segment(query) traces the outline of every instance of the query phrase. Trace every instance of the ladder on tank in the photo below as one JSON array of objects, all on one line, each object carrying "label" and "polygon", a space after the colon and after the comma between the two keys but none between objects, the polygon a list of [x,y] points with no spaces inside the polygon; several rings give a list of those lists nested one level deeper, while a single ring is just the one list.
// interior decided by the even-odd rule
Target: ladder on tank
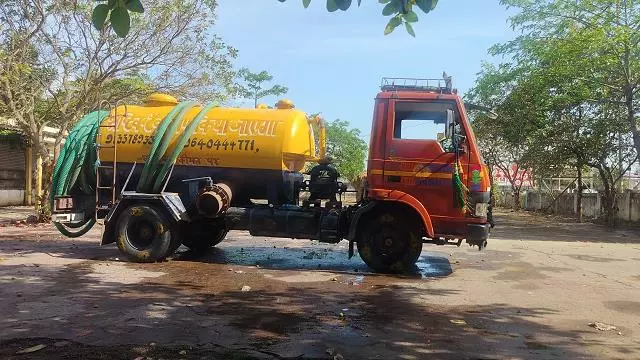
[{"label": "ladder on tank", "polygon": [[[112,122],[105,117],[106,123],[100,123],[98,129],[96,140],[96,157],[98,165],[96,169],[95,201],[96,205],[94,215],[96,222],[101,225],[104,224],[99,222],[99,213],[104,212],[108,212],[116,203],[117,173],[117,137],[118,115],[118,104],[116,104],[115,111]],[[103,165],[100,159],[100,155],[101,149],[107,149],[111,151],[113,162],[109,165]],[[102,170],[111,170],[111,181],[108,185],[100,183]],[[101,141],[102,133],[102,129],[107,129],[107,137],[110,133],[113,136],[110,144],[103,145]],[[104,203],[102,193],[104,191],[108,191],[110,196],[109,202]],[[107,102],[107,110],[111,115],[111,107]],[[125,107],[125,117],[126,115],[126,105]]]}]

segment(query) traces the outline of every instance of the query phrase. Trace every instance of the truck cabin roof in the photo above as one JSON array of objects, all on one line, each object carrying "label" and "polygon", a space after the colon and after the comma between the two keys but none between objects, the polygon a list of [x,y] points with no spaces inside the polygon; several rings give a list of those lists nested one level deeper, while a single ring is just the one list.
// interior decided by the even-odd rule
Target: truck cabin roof
[{"label": "truck cabin roof", "polygon": [[406,78],[383,78],[381,84],[381,89],[376,98],[381,99],[397,98],[402,99],[429,100],[435,99],[444,100],[454,100],[458,99],[457,90],[452,88],[451,77],[446,77],[442,79],[428,79]]}]

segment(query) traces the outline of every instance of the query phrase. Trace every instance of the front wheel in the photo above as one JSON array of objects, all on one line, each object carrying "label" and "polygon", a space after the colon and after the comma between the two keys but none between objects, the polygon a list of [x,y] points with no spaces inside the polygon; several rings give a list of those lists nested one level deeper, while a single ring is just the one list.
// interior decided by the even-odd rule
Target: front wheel
[{"label": "front wheel", "polygon": [[145,205],[136,205],[126,208],[119,216],[116,229],[117,245],[120,251],[128,258],[132,261],[139,262],[152,262],[161,261],[173,253],[177,247],[179,236],[177,232],[177,226],[160,210],[154,207]]},{"label": "front wheel", "polygon": [[368,223],[363,226],[357,237],[357,246],[360,256],[367,265],[377,272],[392,273],[401,273],[412,269],[421,254],[422,248],[422,242],[417,226],[408,222],[403,218],[401,213],[384,212],[371,218]]}]

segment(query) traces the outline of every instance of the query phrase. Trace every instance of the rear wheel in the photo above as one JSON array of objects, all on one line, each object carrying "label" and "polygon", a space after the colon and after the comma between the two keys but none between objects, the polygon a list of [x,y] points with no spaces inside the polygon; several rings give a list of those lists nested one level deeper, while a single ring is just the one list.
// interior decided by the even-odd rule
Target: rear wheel
[{"label": "rear wheel", "polygon": [[121,252],[132,261],[139,262],[151,262],[160,261],[172,254],[179,245],[179,236],[176,224],[162,211],[153,206],[141,205],[135,205],[127,208],[120,214],[117,222],[116,231],[117,245]]},{"label": "rear wheel", "polygon": [[384,212],[374,216],[362,227],[357,237],[357,246],[360,256],[368,266],[378,272],[391,273],[401,273],[412,269],[419,257],[422,250],[422,240],[417,226],[408,222],[401,212]]},{"label": "rear wheel", "polygon": [[206,252],[210,248],[215,246],[225,239],[228,232],[223,223],[217,221],[197,220],[196,221],[186,224],[185,235],[182,244],[189,248],[192,251],[198,253]]}]

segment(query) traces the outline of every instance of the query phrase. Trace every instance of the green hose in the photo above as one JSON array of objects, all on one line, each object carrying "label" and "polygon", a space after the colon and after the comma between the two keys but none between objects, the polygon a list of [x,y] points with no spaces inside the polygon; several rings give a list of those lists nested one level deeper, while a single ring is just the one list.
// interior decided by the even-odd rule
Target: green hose
[{"label": "green hose", "polygon": [[[100,124],[109,113],[103,110],[99,110],[88,114],[77,123],[70,133],[54,168],[50,201],[52,209],[55,197],[79,194],[90,196],[95,195],[97,161],[96,146],[95,141]],[[196,105],[192,102],[183,102],[174,107],[161,122],[154,133],[151,147],[148,158],[145,162],[137,187],[137,192],[159,193],[172,165],[183,150],[186,143],[208,111],[217,104],[212,103],[203,108],[185,128],[178,138],[171,154],[166,154],[170,144],[184,117],[189,110]],[[93,216],[79,223],[71,224],[53,223],[63,235],[70,237],[78,237],[90,230],[96,221]],[[94,199],[90,204],[83,205],[95,207],[95,198],[89,197]]]},{"label": "green hose", "polygon": [[141,193],[153,193],[152,185],[154,178],[158,176],[157,172],[160,161],[167,149],[178,127],[187,111],[191,109],[195,104],[192,102],[184,102],[179,104],[165,117],[156,130],[153,136],[153,140],[149,156],[144,165],[139,182],[136,190]]},{"label": "green hose", "polygon": [[186,126],[181,136],[176,143],[172,153],[163,163],[154,181],[152,189],[154,193],[160,192],[162,189],[162,184],[169,172],[171,166],[176,160],[184,148],[186,143],[209,110],[218,105],[214,103],[210,103],[198,113],[196,117]]},{"label": "green hose", "polygon": [[[86,195],[93,195],[95,191],[95,140],[99,125],[109,113],[105,111],[96,111],[88,114],[76,124],[70,133],[60,154],[54,169],[50,199],[51,208],[53,208],[55,196],[68,196],[70,192]],[[78,237],[89,231],[95,222],[94,216],[74,224],[53,223],[63,235],[70,237]]]}]

